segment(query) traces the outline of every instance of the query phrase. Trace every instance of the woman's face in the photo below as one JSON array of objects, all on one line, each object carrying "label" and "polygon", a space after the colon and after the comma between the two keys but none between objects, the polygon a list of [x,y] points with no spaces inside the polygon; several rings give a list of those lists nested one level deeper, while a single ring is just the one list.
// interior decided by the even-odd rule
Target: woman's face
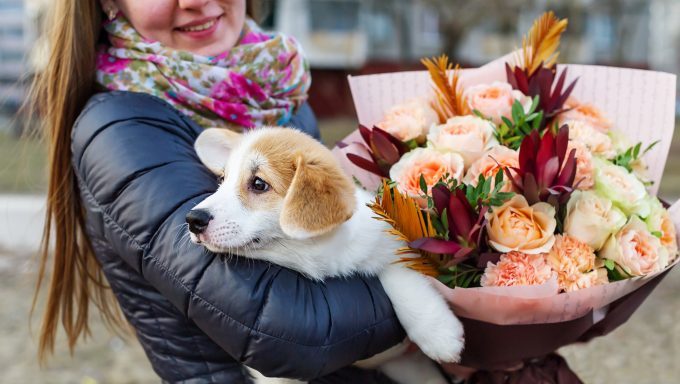
[{"label": "woman's face", "polygon": [[114,0],[116,4],[137,31],[145,38],[157,41],[167,47],[186,51],[205,56],[213,56],[229,50],[236,44],[245,21],[245,0]]}]

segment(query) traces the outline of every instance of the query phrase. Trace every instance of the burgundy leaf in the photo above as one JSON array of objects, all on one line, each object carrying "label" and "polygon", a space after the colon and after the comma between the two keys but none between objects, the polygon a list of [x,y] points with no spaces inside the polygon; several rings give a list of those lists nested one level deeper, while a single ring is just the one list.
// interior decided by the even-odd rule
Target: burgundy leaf
[{"label": "burgundy leaf", "polygon": [[540,174],[542,173],[542,169],[548,161],[548,160],[554,156],[554,138],[553,134],[548,130],[543,137],[540,144],[535,160],[535,165],[536,173]]},{"label": "burgundy leaf", "polygon": [[382,177],[389,177],[389,174],[383,171],[378,165],[371,161],[359,156],[355,154],[350,153],[346,155],[349,160],[354,164],[359,167],[367,171],[375,174]]},{"label": "burgundy leaf", "polygon": [[[566,78],[567,68],[564,68],[558,78],[558,80],[553,89],[553,94],[558,96],[562,94],[562,90]],[[559,97],[557,100],[559,101]]]},{"label": "burgundy leaf", "polygon": [[525,173],[523,180],[523,194],[529,204],[532,205],[540,201],[539,195],[540,193],[534,175],[531,173]]},{"label": "burgundy leaf", "polygon": [[562,170],[557,181],[557,185],[571,187],[574,181],[577,169],[577,163],[575,155],[576,151],[575,149],[572,149],[569,154]]},{"label": "burgundy leaf", "polygon": [[399,161],[400,157],[399,151],[397,147],[385,136],[386,132],[376,129],[373,133],[371,146],[374,152],[377,157],[382,159],[386,162],[390,164],[394,164]]},{"label": "burgundy leaf", "polygon": [[572,92],[575,86],[578,79],[578,78],[574,80],[560,96],[557,101],[555,109],[561,109],[564,104]]},{"label": "burgundy leaf", "polygon": [[540,188],[544,188],[553,185],[553,182],[558,174],[560,166],[559,159],[556,157],[552,157],[542,166],[538,174],[538,184]]},{"label": "burgundy leaf", "polygon": [[[503,170],[508,178],[509,178],[515,190],[519,190],[520,191],[523,189],[522,184],[522,177],[520,169],[519,169],[515,167],[504,167]],[[511,171],[515,172],[514,176]]]},{"label": "burgundy leaf", "polygon": [[466,247],[464,247],[454,254],[454,259],[460,261],[458,262],[462,261],[469,256],[470,256],[473,251],[473,249]]},{"label": "burgundy leaf", "polygon": [[555,146],[560,165],[563,164],[566,153],[568,147],[569,135],[569,130],[568,125],[564,124],[559,129],[555,141]]},{"label": "burgundy leaf", "polygon": [[529,93],[529,80],[527,75],[523,70],[518,67],[515,67],[514,71],[516,80],[517,82],[517,89],[519,90],[526,95],[530,94]]},{"label": "burgundy leaf", "polygon": [[377,134],[383,136],[391,142],[398,150],[400,155],[402,155],[410,150],[409,149],[408,146],[403,142],[391,134],[384,130],[374,125],[373,131],[374,135]]},{"label": "burgundy leaf", "polygon": [[360,133],[364,141],[367,145],[370,145],[371,141],[371,130],[365,126],[360,124],[358,127]]},{"label": "burgundy leaf", "polygon": [[520,145],[519,154],[519,167],[520,171],[519,174],[523,176],[524,172],[533,172],[534,168],[533,160],[536,152],[538,148],[537,147],[540,141],[538,131],[532,131],[530,135],[525,137]]},{"label": "burgundy leaf", "polygon": [[461,245],[453,241],[444,240],[433,238],[421,238],[416,240],[409,243],[409,247],[427,252],[438,254],[454,254],[463,248]]},{"label": "burgundy leaf", "polygon": [[[470,218],[470,213],[468,210],[469,205],[465,196],[462,190],[458,189],[455,195],[450,197],[448,210],[449,222],[449,226],[453,234],[461,236],[467,241],[471,240],[468,238],[472,225],[472,221]],[[461,200],[460,194],[463,195]]]},{"label": "burgundy leaf", "polygon": [[450,190],[444,185],[440,184],[434,186],[431,191],[435,209],[440,216],[448,205],[448,202],[451,196]]},{"label": "burgundy leaf", "polygon": [[337,147],[341,149],[345,148],[349,145],[347,144],[346,143],[342,141],[338,141],[336,144]]},{"label": "burgundy leaf", "polygon": [[511,86],[514,89],[518,89],[517,81],[511,68],[509,64],[507,62],[505,65],[506,77],[508,82]]}]

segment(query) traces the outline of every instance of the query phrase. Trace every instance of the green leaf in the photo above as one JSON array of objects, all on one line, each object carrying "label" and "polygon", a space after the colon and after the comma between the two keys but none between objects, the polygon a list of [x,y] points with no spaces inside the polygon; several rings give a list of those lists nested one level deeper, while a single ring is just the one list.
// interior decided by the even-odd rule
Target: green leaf
[{"label": "green leaf", "polygon": [[660,142],[660,140],[658,140],[652,143],[643,151],[642,155],[644,155]]},{"label": "green leaf", "polygon": [[662,238],[663,236],[663,232],[659,231],[652,231],[651,234],[658,238]]},{"label": "green leaf", "polygon": [[482,114],[479,110],[475,109],[472,110],[473,114],[476,115],[476,116],[486,120],[489,120],[489,118]]},{"label": "green leaf", "polygon": [[423,176],[421,173],[419,182],[420,184],[420,188],[422,192],[426,195],[428,194],[428,190],[426,180],[425,182],[424,174]]},{"label": "green leaf", "polygon": [[448,286],[454,279],[455,278],[451,275],[449,274],[440,274],[437,278],[437,280]]},{"label": "green leaf", "polygon": [[529,110],[531,114],[531,112],[535,111],[538,106],[539,102],[539,96],[537,95],[532,99],[532,103]]},{"label": "green leaf", "polygon": [[519,101],[515,100],[511,108],[511,114],[514,122],[518,122],[524,116],[524,112],[521,104]]},{"label": "green leaf", "polygon": [[604,266],[609,270],[614,270],[616,265],[615,262],[609,259],[604,259]]}]

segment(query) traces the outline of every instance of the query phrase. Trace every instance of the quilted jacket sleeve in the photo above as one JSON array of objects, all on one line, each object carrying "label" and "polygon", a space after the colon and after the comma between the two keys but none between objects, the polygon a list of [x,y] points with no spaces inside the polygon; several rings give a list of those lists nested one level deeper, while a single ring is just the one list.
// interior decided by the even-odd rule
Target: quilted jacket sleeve
[{"label": "quilted jacket sleeve", "polygon": [[378,280],[374,278],[329,279],[323,283],[311,281],[293,271],[263,262],[213,254],[190,242],[185,232],[184,219],[188,210],[216,189],[215,177],[198,161],[193,149],[193,143],[201,129],[163,101],[148,95],[123,92],[113,92],[94,96],[73,128],[73,162],[85,207],[103,212],[103,235],[124,261],[134,269],[231,356],[267,375],[311,379],[330,372],[381,351],[403,339],[404,333]]}]

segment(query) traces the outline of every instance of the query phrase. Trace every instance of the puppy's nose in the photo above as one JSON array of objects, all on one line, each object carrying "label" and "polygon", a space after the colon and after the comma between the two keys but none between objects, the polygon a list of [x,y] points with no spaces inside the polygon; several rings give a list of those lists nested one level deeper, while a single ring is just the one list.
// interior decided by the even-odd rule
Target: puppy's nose
[{"label": "puppy's nose", "polygon": [[208,211],[200,209],[195,209],[189,211],[186,216],[186,221],[189,226],[189,230],[193,233],[197,235],[203,232],[207,227],[210,221],[214,218]]}]

